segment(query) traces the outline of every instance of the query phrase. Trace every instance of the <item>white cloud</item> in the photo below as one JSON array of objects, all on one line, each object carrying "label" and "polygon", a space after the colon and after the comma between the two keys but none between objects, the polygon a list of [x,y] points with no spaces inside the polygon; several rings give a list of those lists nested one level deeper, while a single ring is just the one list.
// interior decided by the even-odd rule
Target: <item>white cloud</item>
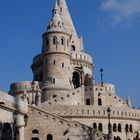
[{"label": "white cloud", "polygon": [[129,21],[131,21],[136,18],[140,17],[140,0],[103,0],[102,4],[101,5],[100,9],[104,11],[108,11],[114,23],[119,23]]}]

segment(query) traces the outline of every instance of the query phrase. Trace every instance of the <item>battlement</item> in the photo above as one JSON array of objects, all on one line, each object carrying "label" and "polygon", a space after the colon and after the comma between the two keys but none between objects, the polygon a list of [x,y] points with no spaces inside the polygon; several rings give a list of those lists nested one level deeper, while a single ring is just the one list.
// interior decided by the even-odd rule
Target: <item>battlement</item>
[{"label": "battlement", "polygon": [[[24,92],[26,89],[26,92],[31,92],[32,90],[32,81],[24,81],[20,82],[13,83],[10,85],[10,89],[9,93],[11,94],[15,93],[19,93],[19,94]],[[39,82],[37,81],[33,81],[38,85],[39,85]]]},{"label": "battlement", "polygon": [[101,92],[103,92],[115,94],[115,86],[112,84],[108,83],[104,83],[103,86],[100,84],[95,84],[94,87],[94,91]]},{"label": "battlement", "polygon": [[73,52],[72,55],[72,59],[76,59],[84,61],[86,61],[92,64],[93,62],[92,61],[92,57],[89,55],[85,53],[79,53]]}]

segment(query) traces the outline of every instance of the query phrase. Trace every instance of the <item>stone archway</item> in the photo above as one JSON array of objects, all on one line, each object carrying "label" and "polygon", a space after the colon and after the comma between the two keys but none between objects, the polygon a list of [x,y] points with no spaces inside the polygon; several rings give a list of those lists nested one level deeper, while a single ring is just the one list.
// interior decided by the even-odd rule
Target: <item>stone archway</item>
[{"label": "stone archway", "polygon": [[2,140],[12,140],[12,132],[11,125],[8,123],[4,123],[3,127],[2,136]]},{"label": "stone archway", "polygon": [[74,73],[73,71],[73,84],[75,89],[79,87],[80,87],[80,74],[79,73],[75,71]]},{"label": "stone archway", "polygon": [[53,136],[50,134],[47,135],[47,140],[53,140]]}]

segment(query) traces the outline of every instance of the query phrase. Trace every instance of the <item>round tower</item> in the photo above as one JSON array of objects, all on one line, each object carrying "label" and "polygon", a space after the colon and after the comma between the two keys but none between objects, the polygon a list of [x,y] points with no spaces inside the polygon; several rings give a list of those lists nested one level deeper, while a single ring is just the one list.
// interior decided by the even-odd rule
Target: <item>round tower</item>
[{"label": "round tower", "polygon": [[70,44],[70,35],[66,29],[65,23],[66,22],[61,19],[59,5],[58,7],[57,1],[53,10],[53,16],[51,22],[49,23],[47,32],[44,33],[42,37],[43,37],[42,57],[43,69],[43,81],[42,85],[43,95],[43,100],[49,99],[55,96],[62,96],[63,93],[64,95],[64,92],[68,91],[71,89],[70,80],[70,59],[71,61],[70,47],[69,42]]}]

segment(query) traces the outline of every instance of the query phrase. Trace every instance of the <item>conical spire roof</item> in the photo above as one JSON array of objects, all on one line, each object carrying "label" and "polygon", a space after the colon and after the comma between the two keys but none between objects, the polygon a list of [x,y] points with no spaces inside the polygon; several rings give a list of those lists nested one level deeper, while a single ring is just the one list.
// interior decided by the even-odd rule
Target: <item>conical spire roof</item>
[{"label": "conical spire roof", "polygon": [[59,0],[58,4],[60,9],[60,14],[61,18],[65,25],[67,29],[67,31],[68,29],[70,33],[71,31],[71,34],[76,35],[77,38],[77,35],[74,25],[72,21],[72,19],[69,12],[66,2],[66,0]]},{"label": "conical spire roof", "polygon": [[47,29],[48,27],[48,32],[57,31],[66,33],[70,35],[70,37],[71,45],[76,46],[76,51],[82,52],[83,51],[83,47],[82,40],[78,38],[77,32],[76,31],[71,17],[66,3],[66,0],[59,0],[57,4],[57,0],[56,1],[55,6],[54,6],[52,19],[50,23],[49,22]]}]

